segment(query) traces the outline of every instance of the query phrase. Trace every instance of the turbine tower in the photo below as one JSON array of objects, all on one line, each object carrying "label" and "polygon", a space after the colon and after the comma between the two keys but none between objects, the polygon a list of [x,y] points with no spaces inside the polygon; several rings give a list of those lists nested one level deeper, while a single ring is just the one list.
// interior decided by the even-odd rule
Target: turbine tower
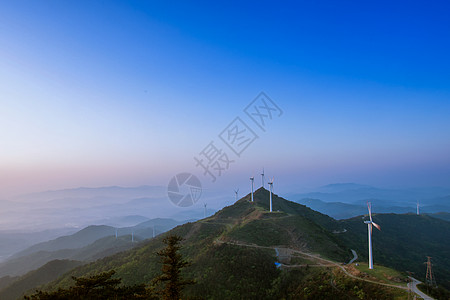
[{"label": "turbine tower", "polygon": [[268,182],[270,190],[270,212],[272,212],[272,200],[273,184],[274,178],[271,178],[273,179],[269,182]]},{"label": "turbine tower", "polygon": [[417,203],[416,214],[419,215],[419,202],[417,199]]},{"label": "turbine tower", "polygon": [[235,200],[237,203],[238,197],[239,188],[236,190],[234,190],[235,194]]},{"label": "turbine tower", "polygon": [[368,225],[368,234],[369,260],[369,269],[373,269],[373,265],[372,248],[372,225],[376,227],[379,230],[381,230],[380,226],[374,222],[372,221],[371,210],[371,203],[369,202],[367,203],[368,207],[369,216],[370,220],[368,221],[364,221],[364,223]]},{"label": "turbine tower", "polygon": [[262,177],[262,186],[264,189],[264,167],[261,174],[260,174]]},{"label": "turbine tower", "polygon": [[253,196],[254,184],[254,176],[252,176],[251,178],[250,176],[251,184],[251,202],[255,201],[254,200]]},{"label": "turbine tower", "polygon": [[206,211],[207,203],[204,203],[204,218],[206,218]]},{"label": "turbine tower", "polygon": [[132,231],[132,237],[131,235],[132,240],[131,240],[133,244],[134,240],[134,231]]}]

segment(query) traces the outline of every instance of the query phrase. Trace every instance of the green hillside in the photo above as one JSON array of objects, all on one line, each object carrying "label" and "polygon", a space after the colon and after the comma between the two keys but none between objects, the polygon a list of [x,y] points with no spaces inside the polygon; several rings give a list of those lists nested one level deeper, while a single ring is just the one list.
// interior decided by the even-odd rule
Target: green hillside
[{"label": "green hillside", "polygon": [[450,222],[450,213],[444,212],[439,212],[441,213],[428,214],[426,215],[430,215],[429,216],[437,218],[448,221]]},{"label": "green hillside", "polygon": [[20,276],[25,274],[42,266],[48,262],[56,259],[60,260],[64,259],[82,261],[93,261],[106,256],[112,255],[118,252],[124,251],[129,249],[136,245],[131,242],[131,235],[127,236],[120,236],[116,240],[114,236],[110,236],[102,238],[84,247],[75,249],[64,249],[53,251],[38,251],[25,256],[14,258],[1,264],[0,275]]},{"label": "green hillside", "polygon": [[6,287],[0,290],[0,299],[5,300],[14,300],[18,298],[22,298],[26,291],[34,291],[33,288],[40,286],[56,279],[60,276],[76,267],[81,265],[82,263],[77,261],[65,260],[55,260],[50,262],[49,262],[40,268],[34,271],[32,271],[23,276],[14,279],[12,283]]},{"label": "green hillside", "polygon": [[[394,268],[398,270],[413,272],[416,279],[425,280],[426,268],[424,263],[426,260],[426,256],[432,256],[433,268],[437,282],[450,290],[450,223],[446,221],[425,215],[405,214],[400,215],[396,214],[378,214],[372,217],[375,222],[381,226],[381,231],[373,229],[373,255],[375,264],[380,264]],[[348,246],[357,251],[359,256],[365,261],[367,260],[367,247],[368,243],[367,232],[367,228],[360,216],[347,220],[340,221],[343,227],[347,228],[347,232],[340,234]]]},{"label": "green hillside", "polygon": [[113,227],[102,225],[89,226],[71,235],[67,236],[60,237],[53,240],[37,244],[30,247],[14,255],[13,258],[25,256],[35,252],[42,251],[54,251],[64,249],[74,249],[83,247],[88,245],[92,243],[101,238],[108,236],[112,236],[115,234],[115,230]]},{"label": "green hillside", "polygon": [[[185,276],[196,280],[196,284],[186,289],[186,295],[192,298],[207,299],[254,299],[293,298],[321,298],[336,294],[335,298],[342,299],[375,293],[381,297],[393,298],[402,294],[401,290],[381,286],[371,283],[349,278],[337,269],[340,265],[325,259],[332,259],[341,263],[350,259],[350,251],[333,231],[342,229],[335,220],[296,203],[274,196],[273,205],[275,212],[268,213],[268,191],[260,188],[255,194],[255,202],[250,204],[248,195],[233,205],[226,207],[211,217],[192,223],[188,223],[175,228],[169,232],[184,237],[182,254],[193,264],[185,270]],[[103,271],[116,270],[116,276],[122,278],[124,284],[129,285],[149,282],[160,273],[160,262],[156,252],[163,247],[162,236],[152,240],[141,242],[137,247],[77,268],[43,288],[54,289],[58,287],[67,287],[73,284],[72,275],[77,277],[93,275]],[[283,257],[277,256],[282,250],[288,248],[298,252]],[[302,255],[306,256],[309,263],[305,265],[290,265],[290,261],[294,262],[306,260]],[[280,269],[275,266],[276,260],[289,264]]]}]

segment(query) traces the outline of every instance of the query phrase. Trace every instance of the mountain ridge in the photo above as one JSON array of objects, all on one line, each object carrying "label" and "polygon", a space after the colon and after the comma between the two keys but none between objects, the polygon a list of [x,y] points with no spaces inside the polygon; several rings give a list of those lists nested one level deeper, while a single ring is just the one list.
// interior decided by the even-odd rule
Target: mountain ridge
[{"label": "mountain ridge", "polygon": [[[184,237],[182,252],[192,263],[188,273],[199,281],[195,286],[187,288],[187,294],[193,297],[236,298],[242,297],[268,299],[281,294],[281,286],[273,285],[284,273],[276,268],[277,255],[272,248],[280,246],[298,249],[306,253],[321,253],[320,257],[336,259],[341,262],[347,261],[351,256],[350,250],[342,243],[332,231],[340,229],[340,225],[336,220],[312,210],[303,205],[273,195],[273,213],[268,212],[268,199],[269,191],[261,188],[256,191],[254,196],[255,202],[251,203],[249,194],[211,216],[204,219],[175,227],[169,232]],[[125,284],[148,283],[159,271],[160,266],[156,251],[162,247],[162,235],[150,241],[142,241],[138,247],[77,268],[52,283],[45,285],[45,289],[70,286],[70,276],[87,276],[96,272],[114,269]],[[296,279],[300,285],[307,284],[307,278],[321,276],[319,271],[300,269],[288,274],[301,274],[301,280],[294,276],[287,281],[297,287]],[[238,246],[237,241],[251,245],[266,245],[270,248],[253,248]],[[369,289],[372,285],[358,282],[362,288]],[[323,276],[333,276],[325,268]],[[391,293],[391,290],[382,288],[382,292]]]},{"label": "mountain ridge", "polygon": [[[250,298],[267,299],[288,297],[287,290],[300,297],[308,290],[317,293],[316,297],[323,298],[330,293],[336,292],[330,284],[334,280],[341,282],[341,299],[356,297],[356,292],[363,292],[372,295],[379,293],[379,298],[393,298],[405,288],[387,288],[359,279],[351,278],[339,271],[337,265],[349,261],[352,256],[350,249],[355,248],[362,259],[366,259],[367,235],[367,228],[360,216],[349,220],[339,221],[292,201],[287,200],[274,194],[273,199],[274,212],[269,212],[269,191],[261,188],[255,192],[254,203],[250,202],[250,193],[233,204],[224,208],[213,215],[195,222],[190,222],[176,227],[166,234],[175,234],[183,237],[181,253],[192,263],[185,273],[188,277],[195,278],[198,284],[185,289],[188,297],[235,298]],[[153,239],[140,242],[134,248],[78,267],[41,288],[51,290],[61,287],[67,287],[73,283],[71,277],[88,276],[113,269],[126,285],[149,283],[160,271],[161,266],[156,252],[163,247],[164,234]],[[380,233],[374,233],[374,260],[377,268],[378,264],[393,263],[402,253],[395,252],[395,247],[404,242],[395,238],[395,222],[390,230],[384,228],[396,215],[375,214],[374,219],[383,227],[383,232],[394,250],[393,257],[387,257],[380,247]],[[436,221],[421,224],[423,227],[432,228],[448,222],[432,219]],[[283,249],[289,252],[302,253],[283,258],[277,253]],[[326,264],[313,256],[337,262],[327,268]],[[310,289],[316,285],[323,285],[323,292]],[[281,270],[274,265],[278,261],[282,261],[284,266]],[[434,237],[430,236],[431,240],[424,242],[432,242]],[[445,276],[445,272],[438,275]]]}]

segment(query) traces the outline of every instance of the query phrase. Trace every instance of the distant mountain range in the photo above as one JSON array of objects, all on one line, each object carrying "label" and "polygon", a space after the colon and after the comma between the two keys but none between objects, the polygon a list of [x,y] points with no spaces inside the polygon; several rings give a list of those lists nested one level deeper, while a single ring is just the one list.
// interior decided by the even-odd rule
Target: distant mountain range
[{"label": "distant mountain range", "polygon": [[[53,240],[39,243],[17,253],[12,256],[0,264],[0,277],[5,276],[19,276],[38,268],[50,261],[56,259],[68,259],[86,262],[95,260],[122,251],[129,249],[135,246],[131,241],[131,234],[133,233],[135,242],[158,235],[184,223],[170,219],[163,219],[159,218],[146,221],[135,226],[130,227],[118,228],[103,225],[99,226],[89,226],[71,235],[59,237]],[[118,238],[115,237],[117,231]]]},{"label": "distant mountain range", "polygon": [[[197,284],[186,289],[186,296],[191,297],[226,299],[237,298],[270,299],[288,297],[300,298],[308,296],[318,299],[333,297],[337,299],[358,298],[361,293],[368,294],[375,298],[385,299],[398,297],[397,290],[347,277],[339,271],[338,264],[326,267],[319,265],[311,255],[342,263],[347,262],[352,256],[350,250],[355,248],[364,265],[367,255],[367,228],[360,217],[339,221],[304,206],[273,195],[273,213],[268,212],[269,191],[260,188],[255,194],[255,202],[251,204],[249,195],[205,219],[175,227],[169,232],[184,237],[182,253],[193,264],[185,272],[185,276],[196,279]],[[436,261],[435,272],[440,284],[448,284],[450,264],[449,258],[450,248],[450,223],[441,219],[409,214],[376,214],[374,218],[382,227],[382,232],[374,232],[374,258],[376,266],[382,264],[396,268],[401,271],[412,271],[421,280],[425,274],[423,262],[429,254]],[[160,264],[156,251],[162,247],[162,236],[140,243],[131,249],[78,267],[41,287],[47,289],[66,287],[72,282],[71,276],[85,276],[107,270],[114,269],[125,284],[149,283],[159,272]],[[9,293],[21,294],[27,290],[12,289],[8,278],[0,279],[0,285],[7,285],[0,293],[0,299],[9,288]],[[274,265],[277,261],[297,266],[280,270]],[[286,253],[297,251],[297,255],[281,258],[279,252],[283,249],[290,249]],[[24,279],[18,279],[14,284],[21,285]],[[37,273],[44,272],[38,268]]]},{"label": "distant mountain range", "polygon": [[390,189],[385,189],[351,183],[347,183],[343,184],[334,184],[323,186],[312,192],[299,194],[293,193],[288,194],[290,198],[306,198],[319,199],[326,202],[339,202],[353,204],[360,204],[366,202],[368,199],[377,200],[380,204],[394,206],[407,206],[413,204],[413,205],[418,201],[424,205],[433,205],[442,204],[448,201],[450,196],[450,189],[437,187],[431,188]]},{"label": "distant mountain range", "polygon": [[[336,219],[345,219],[367,214],[367,204],[353,204],[338,202],[326,202],[316,199],[303,198],[295,202],[305,205],[312,209],[328,215]],[[412,213],[416,213],[416,207],[412,206],[382,206],[374,199],[368,201],[372,202],[374,212],[381,213],[394,213],[399,214]],[[442,219],[446,219],[446,211],[450,211],[450,206],[444,205],[430,205],[426,206],[420,207],[420,214],[426,214],[437,217]]]},{"label": "distant mountain range", "polygon": [[27,232],[5,231],[0,231],[0,263],[6,259],[13,254],[25,249],[37,243],[54,239],[60,236],[71,234],[79,230],[75,228],[59,228],[57,229],[52,229],[41,231],[33,232],[35,231]]},{"label": "distant mountain range", "polygon": [[[113,186],[111,187],[66,189],[25,195],[0,202],[0,242],[2,231],[42,231],[50,229],[71,228],[83,228],[90,225],[107,225],[117,227],[132,226],[149,219],[161,217],[179,220],[203,218],[203,202],[209,203],[207,214],[210,215],[230,203],[232,196],[226,196],[218,190],[204,190],[201,202],[189,208],[181,208],[174,205],[167,199],[167,191],[165,187],[157,186],[123,187]],[[450,212],[450,189],[442,188],[390,189],[384,189],[352,183],[340,183],[320,187],[309,193],[296,193],[286,194],[289,199],[302,203],[302,199],[313,199],[325,202],[336,202],[361,206],[365,206],[366,201],[370,200],[373,204],[374,210],[381,212],[399,212],[412,211],[417,200],[425,213]],[[337,218],[345,218],[355,215],[343,214]],[[0,257],[4,252],[0,245]],[[130,217],[127,221],[126,216],[134,216],[135,220]]]},{"label": "distant mountain range", "polygon": [[27,194],[14,197],[12,200],[22,202],[44,202],[59,201],[62,199],[72,198],[77,199],[89,199],[94,198],[103,199],[108,199],[108,201],[115,200],[121,202],[121,199],[130,199],[142,197],[162,197],[166,195],[167,191],[167,187],[157,186],[153,186],[143,185],[145,186],[133,187],[125,187],[115,186],[91,188],[86,187],[49,191]]},{"label": "distant mountain range", "polygon": [[343,219],[365,214],[367,213],[367,207],[366,202],[371,201],[374,212],[383,213],[416,213],[416,203],[419,202],[419,210],[423,213],[429,213],[450,212],[450,189],[440,188],[392,189],[381,189],[365,185],[361,185],[352,183],[344,184],[332,184],[319,188],[318,191],[300,194],[290,194],[289,196],[292,200],[337,219]]}]

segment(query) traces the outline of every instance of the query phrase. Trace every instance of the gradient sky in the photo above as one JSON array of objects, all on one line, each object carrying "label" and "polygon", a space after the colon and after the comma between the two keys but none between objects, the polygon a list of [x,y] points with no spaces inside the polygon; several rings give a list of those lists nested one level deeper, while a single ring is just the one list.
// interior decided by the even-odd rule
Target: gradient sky
[{"label": "gradient sky", "polygon": [[354,182],[383,186],[450,186],[450,23],[448,2],[380,1],[369,3],[350,1],[240,2],[120,1],[18,1],[0,2],[0,198],[31,191],[87,186],[122,185],[166,185],[171,177],[181,171],[194,172],[207,185],[208,180],[195,165],[193,158],[231,122],[237,115],[244,119],[243,109],[263,90],[285,113],[272,122],[265,133],[254,128],[259,137],[212,187],[227,188],[245,183],[264,166],[268,176],[275,176],[280,190],[289,191],[336,182]]}]

